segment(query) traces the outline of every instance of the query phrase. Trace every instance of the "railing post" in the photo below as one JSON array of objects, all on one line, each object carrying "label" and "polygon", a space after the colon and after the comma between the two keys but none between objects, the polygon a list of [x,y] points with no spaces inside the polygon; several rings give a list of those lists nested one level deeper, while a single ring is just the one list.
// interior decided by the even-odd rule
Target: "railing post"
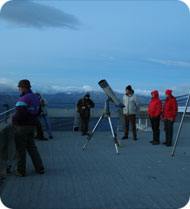
[{"label": "railing post", "polygon": [[76,109],[76,112],[74,116],[74,122],[73,127],[73,131],[79,131],[79,114]]},{"label": "railing post", "polygon": [[140,131],[141,129],[141,118],[139,118],[139,127],[138,127]]},{"label": "railing post", "polygon": [[124,130],[123,129],[123,114],[122,110],[119,109],[118,112],[118,119],[117,128],[117,132]]},{"label": "railing post", "polygon": [[148,119],[146,117],[146,126],[144,127],[148,128]]},{"label": "railing post", "polygon": [[[10,113],[8,111],[5,116],[5,122],[6,124],[9,117]],[[9,109],[9,105],[8,104],[4,104],[3,106],[6,110],[7,112]]]}]

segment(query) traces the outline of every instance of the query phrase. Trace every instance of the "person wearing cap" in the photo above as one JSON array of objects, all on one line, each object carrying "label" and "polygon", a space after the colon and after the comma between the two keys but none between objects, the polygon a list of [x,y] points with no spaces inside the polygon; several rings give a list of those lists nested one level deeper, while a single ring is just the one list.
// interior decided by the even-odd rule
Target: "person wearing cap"
[{"label": "person wearing cap", "polygon": [[81,134],[82,136],[87,135],[88,135],[88,126],[90,118],[90,108],[92,108],[96,105],[94,103],[90,98],[90,94],[88,93],[86,93],[83,98],[80,99],[77,103],[77,112],[80,113],[81,129]]},{"label": "person wearing cap", "polygon": [[139,109],[140,109],[137,97],[134,95],[134,91],[131,86],[132,85],[128,85],[126,88],[126,93],[123,97],[123,103],[125,107],[124,106],[123,111],[125,119],[125,132],[123,137],[121,138],[124,139],[128,139],[129,125],[129,121],[131,124],[133,135],[133,139],[136,140],[137,140],[136,127],[136,114]]},{"label": "person wearing cap", "polygon": [[39,106],[39,99],[31,90],[30,80],[21,80],[18,85],[19,90],[21,93],[20,98],[17,102],[16,105],[16,109],[15,113],[12,118],[12,121],[15,128],[15,132],[16,154],[16,168],[15,175],[20,177],[25,176],[26,170],[26,151],[27,151],[31,158],[34,166],[37,173],[42,174],[44,173],[44,167],[39,153],[34,141],[34,136],[35,128],[37,117]]},{"label": "person wearing cap", "polygon": [[159,98],[159,94],[157,90],[151,92],[152,98],[149,104],[148,111],[148,112],[150,119],[152,127],[153,135],[153,140],[149,142],[152,143],[153,145],[157,145],[160,144],[160,128],[159,130],[160,124],[160,118],[162,111],[162,103],[160,99]]},{"label": "person wearing cap", "polygon": [[[52,130],[50,122],[48,115],[47,106],[47,101],[39,94],[41,93],[37,93],[35,94],[39,97],[40,103],[39,114],[38,120],[41,122],[41,119],[43,119],[46,127],[46,129],[50,139],[53,139]],[[43,131],[40,131],[38,132],[43,133]],[[40,135],[42,135],[41,133]],[[43,138],[42,139],[43,141]]]},{"label": "person wearing cap", "polygon": [[166,95],[166,99],[164,105],[162,116],[162,119],[164,119],[164,124],[165,134],[166,139],[164,143],[162,143],[166,145],[167,146],[172,146],[173,130],[173,125],[175,121],[175,119],[177,115],[178,109],[178,105],[176,99],[172,94],[172,90],[166,90],[165,95]]}]

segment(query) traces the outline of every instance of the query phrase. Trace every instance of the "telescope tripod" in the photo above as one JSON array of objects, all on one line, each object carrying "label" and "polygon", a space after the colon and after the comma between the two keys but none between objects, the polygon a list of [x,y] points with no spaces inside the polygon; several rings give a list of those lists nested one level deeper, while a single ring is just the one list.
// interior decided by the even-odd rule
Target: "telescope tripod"
[{"label": "telescope tripod", "polygon": [[83,147],[83,151],[85,150],[89,142],[93,136],[98,126],[102,120],[103,119],[106,117],[107,117],[110,127],[114,142],[116,154],[118,154],[119,156],[118,146],[120,146],[119,142],[118,142],[116,133],[114,132],[112,124],[111,118],[110,114],[111,116],[109,105],[111,100],[110,99],[109,97],[105,103],[104,112],[100,117],[98,121],[94,127],[91,133],[88,135],[87,140]]}]

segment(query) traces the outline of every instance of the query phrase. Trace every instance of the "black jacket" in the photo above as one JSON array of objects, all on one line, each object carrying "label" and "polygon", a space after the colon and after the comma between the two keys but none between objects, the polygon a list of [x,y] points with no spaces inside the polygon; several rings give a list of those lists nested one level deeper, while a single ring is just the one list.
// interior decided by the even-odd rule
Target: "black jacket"
[{"label": "black jacket", "polygon": [[90,117],[90,108],[93,108],[95,106],[93,101],[91,99],[87,99],[83,98],[79,100],[77,104],[77,110],[80,114],[81,117]]}]

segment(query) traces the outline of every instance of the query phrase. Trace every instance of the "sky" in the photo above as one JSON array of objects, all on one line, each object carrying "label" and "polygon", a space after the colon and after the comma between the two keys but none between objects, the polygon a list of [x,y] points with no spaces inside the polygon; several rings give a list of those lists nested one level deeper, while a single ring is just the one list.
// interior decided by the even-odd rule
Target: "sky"
[{"label": "sky", "polygon": [[189,92],[190,84],[190,13],[187,6],[184,3],[177,0],[163,1],[152,0],[146,1],[131,1],[127,0],[119,1],[114,0],[98,1],[91,0],[87,1],[41,0],[14,0],[5,4],[0,13],[0,91],[10,91],[17,88],[18,81],[22,79],[30,79],[33,89],[46,93],[53,93],[67,91],[82,91],[101,90],[97,83],[102,79],[106,79],[114,91],[124,92],[126,86],[131,84],[136,93],[144,95],[149,95],[151,91],[156,89],[162,94],[168,89],[172,89],[175,95],[187,94]]}]

